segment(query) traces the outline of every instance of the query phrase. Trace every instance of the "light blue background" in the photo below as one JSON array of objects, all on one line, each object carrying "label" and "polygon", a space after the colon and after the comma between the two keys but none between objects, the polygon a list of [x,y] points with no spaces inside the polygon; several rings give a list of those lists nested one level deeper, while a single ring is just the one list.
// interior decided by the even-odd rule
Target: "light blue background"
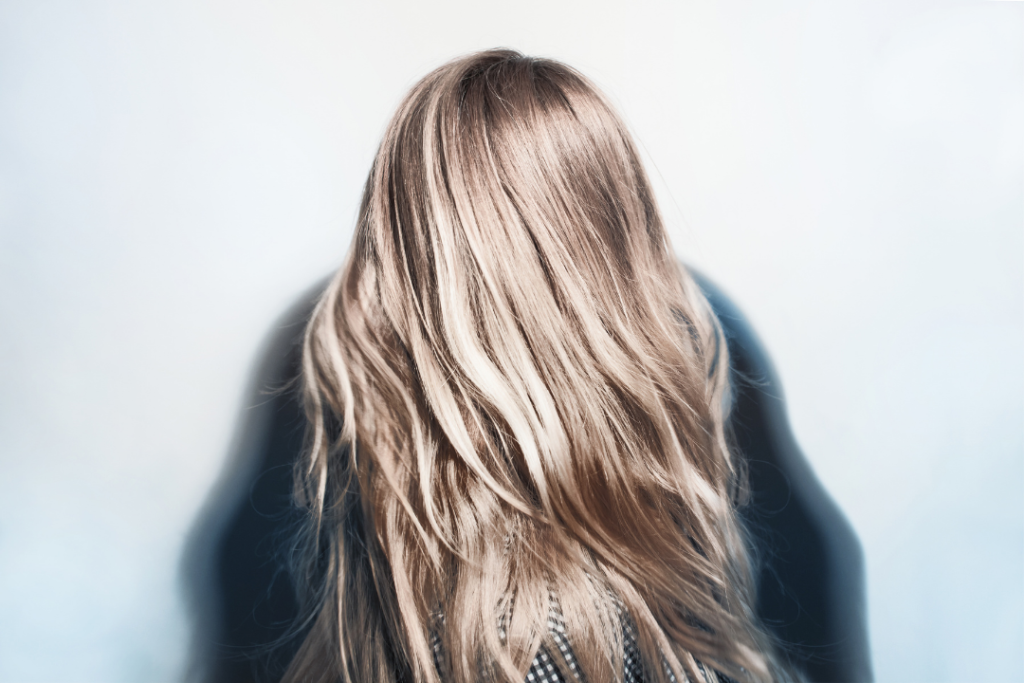
[{"label": "light blue background", "polygon": [[223,464],[256,354],[275,319],[301,292],[339,263],[351,235],[359,192],[382,128],[403,92],[430,68],[461,52],[502,45],[563,59],[589,74],[611,94],[644,146],[679,255],[711,275],[747,311],[780,368],[797,436],[822,480],[856,528],[866,550],[871,638],[879,681],[1024,681],[1024,3],[881,0],[868,2],[524,0],[516,3],[183,0],[179,2],[3,0],[0,17],[0,681],[173,681],[183,677],[189,636],[179,571],[182,544]]}]

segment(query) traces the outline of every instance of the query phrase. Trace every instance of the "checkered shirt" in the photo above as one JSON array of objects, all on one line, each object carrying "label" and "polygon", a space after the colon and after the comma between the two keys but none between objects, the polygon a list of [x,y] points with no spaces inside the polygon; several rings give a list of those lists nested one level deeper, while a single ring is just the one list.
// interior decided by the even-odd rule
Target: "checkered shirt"
[{"label": "checkered shirt", "polygon": [[[571,672],[562,672],[555,663],[545,645],[541,646],[528,669],[524,683],[580,683],[582,679],[572,650],[568,638],[563,618],[556,598],[552,595],[547,623],[552,642],[556,645]],[[620,604],[616,600],[616,608],[620,621],[623,625],[623,683],[645,683],[641,657],[637,641],[637,635],[631,619],[625,614]],[[433,640],[435,664],[441,671],[441,647],[440,638],[435,634]],[[708,673],[701,663],[697,661],[697,667],[705,683],[709,681]],[[670,683],[676,683],[677,679],[668,667],[668,663],[664,662]],[[736,683],[731,679],[718,672],[719,681],[723,683]],[[504,637],[504,625],[499,623],[499,634]],[[571,678],[567,680],[566,673],[571,673]],[[688,679],[683,683],[689,683]]]}]

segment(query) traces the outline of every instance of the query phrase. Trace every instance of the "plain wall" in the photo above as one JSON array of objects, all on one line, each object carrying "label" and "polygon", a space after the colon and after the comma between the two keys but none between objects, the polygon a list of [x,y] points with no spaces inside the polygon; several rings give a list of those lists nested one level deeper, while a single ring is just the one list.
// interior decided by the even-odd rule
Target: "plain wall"
[{"label": "plain wall", "polygon": [[879,681],[1024,681],[1024,2],[881,0],[872,2],[524,0],[518,3],[377,1],[173,2],[3,0],[0,20],[0,681],[171,681],[183,677],[190,634],[179,573],[184,540],[219,474],[245,404],[247,379],[275,320],[303,291],[338,265],[350,239],[361,186],[383,127],[403,92],[432,67],[467,51],[502,45],[563,60],[587,73],[612,95],[644,148],[677,251],[731,294],[753,321],[780,371],[797,437],[818,474],[859,533],[866,553],[873,664]]}]

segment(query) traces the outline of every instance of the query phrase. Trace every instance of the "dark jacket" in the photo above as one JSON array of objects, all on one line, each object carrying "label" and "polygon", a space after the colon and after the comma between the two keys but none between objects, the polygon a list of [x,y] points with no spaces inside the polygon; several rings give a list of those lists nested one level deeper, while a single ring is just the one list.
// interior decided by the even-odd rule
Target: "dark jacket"
[{"label": "dark jacket", "polygon": [[[193,674],[203,680],[231,683],[278,680],[298,645],[296,638],[280,643],[298,609],[280,558],[297,521],[291,502],[291,465],[301,450],[305,422],[295,390],[279,390],[298,374],[299,339],[322,285],[318,285],[276,325],[254,375],[251,406],[241,417],[228,464],[191,534],[183,566],[194,614]],[[698,275],[698,281],[720,319],[728,341],[735,402],[728,425],[748,468],[752,499],[742,516],[754,539],[759,560],[757,613],[811,682],[868,681],[872,679],[866,627],[863,556],[854,531],[819,482],[796,443],[789,426],[780,385],[763,347],[738,309],[711,283]]]}]

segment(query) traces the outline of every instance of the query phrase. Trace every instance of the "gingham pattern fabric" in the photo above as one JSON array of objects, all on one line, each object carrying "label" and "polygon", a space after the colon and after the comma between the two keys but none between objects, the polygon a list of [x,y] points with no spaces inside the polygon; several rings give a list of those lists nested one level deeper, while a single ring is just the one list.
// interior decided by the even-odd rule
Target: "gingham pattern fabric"
[{"label": "gingham pattern fabric", "polygon": [[[552,642],[558,647],[562,657],[568,666],[571,675],[568,679],[558,667],[544,645],[540,647],[526,674],[525,683],[582,683],[568,638],[563,618],[556,599],[552,594],[547,623]],[[640,652],[638,647],[636,632],[631,620],[624,612],[621,605],[616,600],[616,610],[623,627],[623,667],[623,683],[645,683]],[[440,638],[435,634],[432,642],[436,666],[441,672],[441,647]],[[696,662],[703,679],[702,683],[707,683],[708,676],[703,664]],[[676,683],[677,680],[665,661],[666,672],[671,683]],[[718,674],[721,683],[735,683],[728,677]],[[504,624],[499,622],[499,634],[504,638]]]},{"label": "gingham pattern fabric", "polygon": [[[570,668],[570,672],[574,681],[580,678],[576,662],[569,643],[562,615],[556,598],[552,595],[550,602],[547,625],[552,640],[558,648],[563,658]],[[525,683],[568,683],[551,658],[546,648],[542,646],[535,657],[526,676]]]}]

